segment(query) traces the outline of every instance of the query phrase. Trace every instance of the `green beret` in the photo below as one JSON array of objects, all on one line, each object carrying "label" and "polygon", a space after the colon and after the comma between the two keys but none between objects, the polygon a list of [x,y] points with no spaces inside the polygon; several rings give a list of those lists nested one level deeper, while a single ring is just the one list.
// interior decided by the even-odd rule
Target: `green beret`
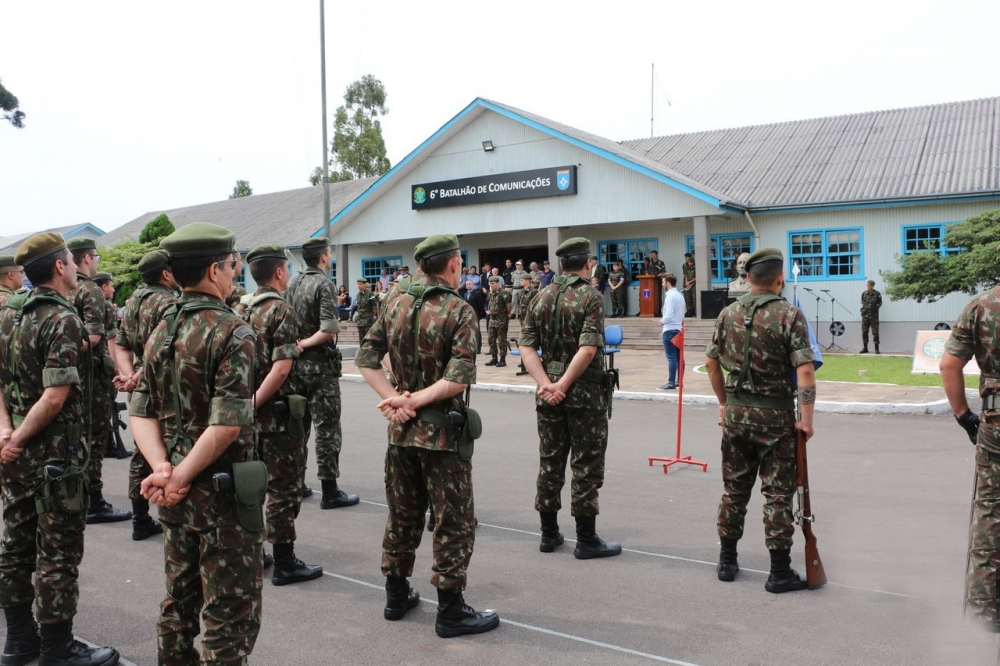
[{"label": "green beret", "polygon": [[318,238],[311,238],[303,243],[302,246],[303,249],[312,248],[316,248],[329,247],[330,243],[328,238],[324,237],[320,237]]},{"label": "green beret", "polygon": [[419,260],[459,249],[460,247],[457,236],[450,234],[442,234],[429,237],[417,245],[414,250],[414,257]]},{"label": "green beret", "polygon": [[20,246],[15,254],[15,261],[17,265],[26,266],[38,260],[65,249],[67,245],[64,239],[60,234],[53,232],[42,232],[28,237]]},{"label": "green beret", "polygon": [[868,285],[872,285],[873,286],[876,284],[874,280],[870,279],[867,282]]},{"label": "green beret", "polygon": [[0,258],[0,268],[5,267],[9,267],[18,266],[13,255],[2,255]]},{"label": "green beret", "polygon": [[114,278],[112,274],[107,272],[97,272],[93,277],[94,282],[99,284],[103,282],[108,282],[113,281]]},{"label": "green beret", "polygon": [[256,260],[269,258],[276,259],[287,259],[284,246],[277,244],[262,244],[252,249],[246,256],[246,260],[248,264]]},{"label": "green beret", "polygon": [[235,235],[229,230],[214,224],[202,222],[194,222],[179,229],[161,240],[160,248],[168,252],[171,258],[193,258],[217,255],[235,252]]},{"label": "green beret", "polygon": [[359,284],[369,284],[368,280],[363,277],[359,277],[361,278],[357,278],[356,282]]},{"label": "green beret", "polygon": [[497,282],[501,282],[502,278],[499,276],[490,276],[488,280],[491,283]]},{"label": "green beret", "polygon": [[580,237],[575,237],[567,240],[560,244],[556,250],[556,256],[561,257],[583,254],[591,255],[591,245],[588,239]]},{"label": "green beret", "polygon": [[532,278],[530,274],[526,274],[522,276],[521,276],[520,280],[524,281],[525,280],[529,280],[529,282]]},{"label": "green beret", "polygon": [[67,241],[67,246],[71,251],[84,250],[96,250],[97,248],[95,240],[90,238],[75,238]]},{"label": "green beret", "polygon": [[169,260],[169,256],[164,250],[154,250],[145,254],[138,263],[137,269],[140,274],[144,274],[156,271],[161,271],[168,267]]},{"label": "green beret", "polygon": [[754,264],[766,261],[783,261],[783,256],[781,250],[774,248],[763,248],[753,253],[748,259],[745,265],[748,270]]}]

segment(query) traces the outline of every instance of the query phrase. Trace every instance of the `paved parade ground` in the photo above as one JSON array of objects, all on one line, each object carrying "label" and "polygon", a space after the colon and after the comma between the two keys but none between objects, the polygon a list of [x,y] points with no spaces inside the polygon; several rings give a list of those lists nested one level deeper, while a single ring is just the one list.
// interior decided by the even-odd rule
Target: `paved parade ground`
[{"label": "paved parade ground", "polygon": [[[648,467],[646,456],[673,453],[678,406],[664,402],[616,401],[597,533],[623,543],[625,551],[620,557],[585,561],[574,560],[567,486],[560,521],[568,542],[552,554],[538,553],[538,517],[532,506],[538,455],[532,396],[476,391],[471,404],[482,412],[485,428],[474,458],[475,496],[479,526],[465,599],[477,609],[497,608],[504,624],[487,635],[442,640],[434,634],[435,605],[426,602],[398,623],[383,621],[384,591],[378,562],[386,514],[383,481],[385,430],[374,393],[361,383],[343,382],[342,488],[361,495],[359,507],[321,511],[318,493],[305,502],[299,519],[297,554],[309,564],[322,564],[327,575],[315,582],[278,588],[265,578],[263,624],[251,664],[627,664],[662,663],[710,665],[899,664],[994,664],[998,638],[961,624],[963,578],[974,449],[950,416],[818,414],[809,461],[818,544],[830,582],[824,589],[772,596],[764,590],[768,561],[761,522],[762,498],[755,489],[740,550],[741,571],[735,583],[718,582],[714,568],[719,549],[714,517],[721,489],[718,409],[705,405],[684,405],[684,453],[709,463],[708,470]],[[133,543],[128,522],[87,527],[76,635],[112,647],[134,664],[155,664],[155,618],[164,591],[162,537]],[[105,495],[117,507],[126,507],[127,460],[105,462]],[[430,535],[426,533],[411,583],[430,601]],[[801,533],[797,531],[792,565],[802,569]],[[312,463],[307,480],[319,491]]]}]

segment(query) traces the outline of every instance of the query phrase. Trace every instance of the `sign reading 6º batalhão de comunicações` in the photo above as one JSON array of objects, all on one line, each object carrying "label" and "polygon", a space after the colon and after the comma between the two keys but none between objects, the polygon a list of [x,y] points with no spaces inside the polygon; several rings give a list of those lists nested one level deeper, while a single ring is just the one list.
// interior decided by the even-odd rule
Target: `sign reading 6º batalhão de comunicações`
[{"label": "sign reading 6\u00ba batalh\u00e3o de comunica\u00e7\u00f5es", "polygon": [[475,177],[411,185],[411,206],[413,210],[418,210],[485,203],[577,194],[577,174],[575,165]]}]

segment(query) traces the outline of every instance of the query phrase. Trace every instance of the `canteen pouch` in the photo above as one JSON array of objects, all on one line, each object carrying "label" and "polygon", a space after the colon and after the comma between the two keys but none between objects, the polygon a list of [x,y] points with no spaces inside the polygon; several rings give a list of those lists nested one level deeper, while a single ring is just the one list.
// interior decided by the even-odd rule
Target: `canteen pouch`
[{"label": "canteen pouch", "polygon": [[[46,466],[44,470],[45,481],[42,488],[42,497],[36,497],[36,510],[39,515],[51,511],[58,511],[69,514],[78,514],[86,511],[89,507],[89,497],[86,491],[85,479],[81,471],[65,473],[60,467]],[[55,473],[50,474],[50,467]]]},{"label": "canteen pouch", "polygon": [[473,458],[475,440],[482,436],[482,422],[480,414],[475,410],[471,408],[466,408],[466,419],[458,438],[457,452],[459,457],[462,461],[469,462]]},{"label": "canteen pouch", "polygon": [[287,432],[289,436],[295,439],[301,439],[305,438],[305,426],[304,422],[307,406],[307,397],[298,395],[288,395],[286,398],[288,406],[288,415]]},{"label": "canteen pouch", "polygon": [[268,475],[266,466],[263,461],[256,460],[232,464],[232,471],[236,515],[241,526],[246,530],[252,532],[261,532],[264,528],[264,521],[262,501],[267,489]]},{"label": "canteen pouch", "polygon": [[343,357],[339,347],[333,347],[327,349],[327,354],[329,358],[330,366],[333,372],[334,376],[338,378],[342,376],[342,363]]}]

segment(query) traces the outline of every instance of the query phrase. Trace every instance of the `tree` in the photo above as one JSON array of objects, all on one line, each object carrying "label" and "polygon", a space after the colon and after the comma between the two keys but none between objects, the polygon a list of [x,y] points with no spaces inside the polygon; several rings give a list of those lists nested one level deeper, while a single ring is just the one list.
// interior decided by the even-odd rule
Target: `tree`
[{"label": "tree", "polygon": [[892,300],[913,299],[919,302],[933,302],[951,293],[973,294],[986,288],[991,288],[1000,282],[1000,210],[983,213],[947,227],[942,246],[960,251],[942,255],[939,247],[932,246],[897,258],[901,271],[879,271],[887,284],[886,292]]},{"label": "tree", "polygon": [[[334,135],[331,143],[330,182],[339,182],[374,176],[381,176],[392,167],[387,157],[379,117],[387,114],[388,110],[385,105],[387,94],[381,81],[368,74],[348,86],[344,96],[345,104],[336,110],[334,126]],[[314,186],[322,183],[322,167],[317,167],[309,178]]]},{"label": "tree", "polygon": [[232,194],[228,198],[233,199],[251,196],[254,193],[248,181],[244,180],[238,180]]},{"label": "tree", "polygon": [[154,247],[158,246],[160,239],[169,235],[175,231],[175,227],[166,214],[160,214],[146,225],[139,234],[139,243],[153,243]]},{"label": "tree", "polygon": [[3,86],[0,81],[0,111],[2,111],[2,118],[10,123],[16,128],[20,129],[24,127],[24,120],[26,114],[19,109],[19,101],[17,97]]},{"label": "tree", "polygon": [[101,257],[100,269],[113,275],[116,288],[114,300],[117,305],[123,305],[133,292],[143,284],[142,278],[137,269],[138,262],[145,254],[157,247],[159,239],[153,242],[142,242],[129,238],[111,246],[102,247],[98,250]]}]

